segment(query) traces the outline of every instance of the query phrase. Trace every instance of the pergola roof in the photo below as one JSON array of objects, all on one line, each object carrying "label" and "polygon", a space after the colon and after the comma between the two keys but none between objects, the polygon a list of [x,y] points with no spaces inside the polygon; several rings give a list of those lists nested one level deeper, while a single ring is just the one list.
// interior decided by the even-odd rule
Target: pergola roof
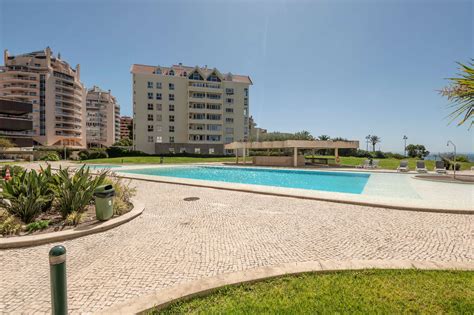
[{"label": "pergola roof", "polygon": [[329,140],[325,141],[319,140],[287,140],[283,141],[274,141],[252,142],[234,142],[224,145],[224,148],[230,150],[240,149],[244,148],[249,149],[282,149],[287,148],[310,149],[335,149],[352,148],[356,149],[359,148],[359,141],[352,140],[350,141],[335,141]]}]

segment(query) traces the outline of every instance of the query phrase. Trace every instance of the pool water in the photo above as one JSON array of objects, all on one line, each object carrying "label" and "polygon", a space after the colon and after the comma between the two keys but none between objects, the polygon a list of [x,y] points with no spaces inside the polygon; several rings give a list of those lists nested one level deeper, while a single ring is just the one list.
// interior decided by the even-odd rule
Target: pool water
[{"label": "pool water", "polygon": [[123,173],[162,176],[202,180],[216,181],[238,183],[293,188],[339,192],[357,194],[361,194],[371,174],[364,174],[340,172],[305,171],[299,170],[285,170],[261,168],[214,167],[206,166],[193,166],[191,167],[171,167],[149,168],[118,171]]}]

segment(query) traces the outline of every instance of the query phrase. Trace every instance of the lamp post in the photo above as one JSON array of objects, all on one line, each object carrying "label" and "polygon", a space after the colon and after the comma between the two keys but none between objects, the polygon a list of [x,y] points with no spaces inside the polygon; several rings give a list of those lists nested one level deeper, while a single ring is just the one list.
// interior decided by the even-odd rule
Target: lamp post
[{"label": "lamp post", "polygon": [[454,148],[454,156],[453,160],[454,158],[453,171],[453,177],[455,180],[456,172],[456,145],[450,140],[448,140],[447,145],[448,147],[450,143]]},{"label": "lamp post", "polygon": [[404,155],[406,158],[407,154],[406,149],[407,145],[406,144],[408,138],[405,134],[403,137],[404,143]]},{"label": "lamp post", "polygon": [[370,151],[369,150],[368,148],[371,135],[370,134],[365,137],[366,141],[366,151]]}]

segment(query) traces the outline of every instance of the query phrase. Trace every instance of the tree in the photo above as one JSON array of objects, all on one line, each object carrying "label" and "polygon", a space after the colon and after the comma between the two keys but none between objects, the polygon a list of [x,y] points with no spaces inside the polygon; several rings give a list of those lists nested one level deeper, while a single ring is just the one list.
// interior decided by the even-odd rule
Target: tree
[{"label": "tree", "polygon": [[430,152],[426,150],[425,146],[423,145],[415,144],[410,144],[406,146],[407,154],[407,155],[412,158],[418,158],[423,159],[427,156],[428,156]]},{"label": "tree", "polygon": [[296,132],[294,135],[294,140],[314,140],[314,138],[310,133],[310,132],[303,130],[304,131]]},{"label": "tree", "polygon": [[9,148],[17,146],[9,140],[10,139],[4,138],[0,138],[0,150],[3,150]]},{"label": "tree", "polygon": [[[474,116],[474,65],[471,61],[467,66],[458,62],[461,72],[458,77],[450,78],[451,84],[444,88],[439,92],[444,96],[452,103],[449,107],[455,109],[447,116],[451,118],[451,122],[459,118],[458,126],[459,126],[470,120],[469,128],[471,128],[474,123],[474,119],[471,118]],[[474,59],[470,60],[474,62]]]},{"label": "tree", "polygon": [[113,144],[113,146],[131,146],[133,145],[132,140],[127,138],[122,138],[124,139],[121,139]]},{"label": "tree", "polygon": [[381,142],[381,138],[375,135],[371,135],[369,139],[369,140],[373,147],[373,152],[375,152],[375,148],[376,144]]},{"label": "tree", "polygon": [[332,139],[329,137],[331,136],[325,135],[320,135],[319,137],[318,135],[318,140],[325,141]]},{"label": "tree", "polygon": [[133,137],[133,124],[129,124],[127,127],[129,131],[129,139],[131,139],[132,141]]}]

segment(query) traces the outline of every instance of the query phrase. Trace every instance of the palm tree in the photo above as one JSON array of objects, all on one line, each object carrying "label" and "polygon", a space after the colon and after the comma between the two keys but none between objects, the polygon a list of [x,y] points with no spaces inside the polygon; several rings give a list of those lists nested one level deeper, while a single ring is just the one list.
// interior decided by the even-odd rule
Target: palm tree
[{"label": "palm tree", "polygon": [[318,135],[318,140],[325,141],[330,140],[330,136],[326,135],[320,135],[319,137]]},{"label": "palm tree", "polygon": [[371,145],[372,143],[373,148],[373,152],[375,152],[375,148],[376,144],[381,142],[381,138],[375,135],[371,135],[370,140],[369,138]]},{"label": "palm tree", "polygon": [[[462,72],[457,78],[449,78],[451,84],[440,91],[441,95],[446,96],[448,100],[453,103],[448,107],[454,108],[454,111],[447,116],[451,118],[451,122],[459,118],[462,119],[458,122],[458,126],[463,124],[467,121],[471,120],[469,128],[474,124],[474,120],[470,119],[474,114],[474,63],[471,62],[467,65],[458,63]],[[470,60],[474,62],[474,59]]]}]

